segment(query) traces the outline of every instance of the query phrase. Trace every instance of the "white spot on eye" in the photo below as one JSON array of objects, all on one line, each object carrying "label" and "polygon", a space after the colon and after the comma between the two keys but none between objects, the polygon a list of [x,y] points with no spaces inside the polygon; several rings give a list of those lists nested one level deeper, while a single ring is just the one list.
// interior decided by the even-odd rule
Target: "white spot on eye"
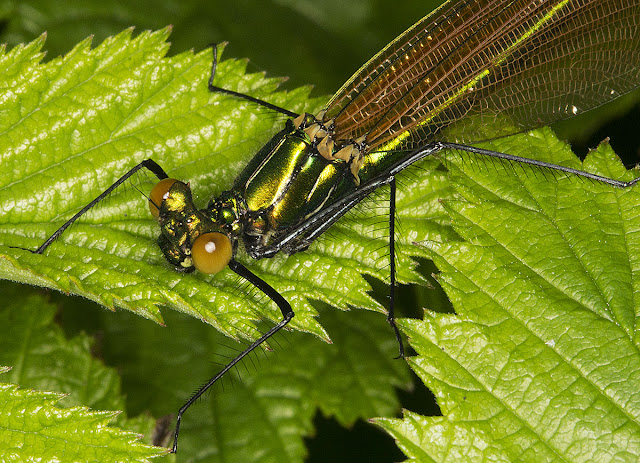
[{"label": "white spot on eye", "polygon": [[571,106],[571,111],[574,115],[578,113],[578,108],[574,105]]},{"label": "white spot on eye", "polygon": [[169,193],[167,190],[167,193],[166,191],[162,197],[163,200],[165,200],[169,197]]},{"label": "white spot on eye", "polygon": [[204,248],[206,252],[211,254],[215,252],[216,250],[216,244],[212,241],[210,241],[206,243]]}]

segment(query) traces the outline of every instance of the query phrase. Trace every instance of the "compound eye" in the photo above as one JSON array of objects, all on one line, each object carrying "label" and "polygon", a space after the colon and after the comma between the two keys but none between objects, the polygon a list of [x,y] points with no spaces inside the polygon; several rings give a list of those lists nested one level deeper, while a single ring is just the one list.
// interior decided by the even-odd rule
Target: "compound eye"
[{"label": "compound eye", "polygon": [[163,201],[168,197],[169,191],[173,185],[178,181],[172,178],[167,178],[160,181],[155,185],[150,194],[149,199],[149,207],[150,211],[154,218],[158,219],[159,215],[159,209]]},{"label": "compound eye", "polygon": [[232,257],[232,247],[231,242],[225,234],[217,232],[210,232],[201,235],[195,240],[191,249],[191,255],[195,268],[202,273],[210,274],[214,274],[219,272],[226,267]]}]

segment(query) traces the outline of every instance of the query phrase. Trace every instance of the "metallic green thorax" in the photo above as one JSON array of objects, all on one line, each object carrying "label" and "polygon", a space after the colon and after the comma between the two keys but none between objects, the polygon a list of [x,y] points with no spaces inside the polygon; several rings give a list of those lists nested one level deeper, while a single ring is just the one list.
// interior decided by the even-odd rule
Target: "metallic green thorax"
[{"label": "metallic green thorax", "polygon": [[364,156],[367,147],[355,140],[333,141],[331,121],[322,123],[322,113],[315,117],[310,114],[304,114],[293,120],[288,120],[284,129],[273,137],[257,154],[235,180],[232,191],[245,206],[243,225],[243,238],[248,254],[259,258],[259,251],[296,226],[304,222],[328,205],[356,190],[360,185],[386,168],[387,160],[391,154],[378,156],[374,165],[369,156]]},{"label": "metallic green thorax", "polygon": [[[331,138],[331,126],[310,114],[305,114],[294,120],[288,120],[283,130],[275,135],[254,157],[236,179],[231,190],[223,193],[200,211],[193,205],[189,186],[179,181],[172,187],[160,210],[161,235],[158,242],[168,260],[177,267],[189,271],[193,269],[190,254],[190,246],[200,234],[211,231],[227,233],[235,249],[240,238],[244,241],[247,252],[254,257],[260,257],[260,250],[331,203],[355,190],[364,182],[388,168],[392,152],[385,152],[364,156],[367,147],[354,141],[335,143]],[[326,145],[327,140],[331,140],[330,150],[324,145],[318,150],[318,144]]]}]

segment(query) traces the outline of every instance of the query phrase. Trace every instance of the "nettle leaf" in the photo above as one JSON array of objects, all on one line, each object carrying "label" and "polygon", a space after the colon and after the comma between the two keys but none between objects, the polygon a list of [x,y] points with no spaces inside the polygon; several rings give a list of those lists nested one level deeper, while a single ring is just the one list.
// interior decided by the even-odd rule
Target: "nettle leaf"
[{"label": "nettle leaf", "polygon": [[140,437],[135,433],[118,430],[106,425],[118,412],[105,412],[91,411],[84,407],[76,407],[65,409],[57,408],[55,403],[65,396],[57,393],[18,389],[17,385],[0,383],[0,406],[2,410],[0,417],[0,433],[3,444],[0,455],[3,461],[53,460],[63,462],[88,461],[125,461],[148,462],[150,458],[164,454],[167,450],[148,446],[135,441]]},{"label": "nettle leaf", "polygon": [[[11,367],[3,370],[2,380],[6,383],[0,384],[0,440],[3,444],[0,450],[1,461],[53,460],[58,461],[134,461],[143,462],[166,453],[165,449],[150,446],[140,442],[142,431],[147,435],[147,442],[155,424],[152,418],[143,416],[129,421],[121,411],[124,407],[124,398],[120,392],[120,380],[116,373],[91,356],[89,338],[82,334],[68,341],[52,320],[57,309],[40,295],[24,296],[17,286],[3,283],[1,292],[0,325],[7,328],[0,339],[0,363]],[[113,426],[131,429],[127,432]]]},{"label": "nettle leaf", "polygon": [[[638,293],[640,193],[637,187],[623,190],[588,181],[512,165],[492,173],[452,160],[452,177],[461,198],[446,203],[454,228],[465,240],[424,243],[441,272],[438,278],[454,305],[456,315],[426,312],[424,321],[403,319],[402,325],[418,355],[410,360],[411,366],[436,396],[443,417],[423,417],[408,411],[403,419],[381,419],[376,421],[395,437],[410,461],[637,461],[640,454],[640,356],[638,352]],[[547,129],[531,135],[514,137],[494,143],[493,149],[529,157],[534,156],[619,179],[631,180],[638,172],[627,172],[606,142],[588,155],[583,165]]]},{"label": "nettle leaf", "polygon": [[[59,405],[68,407],[84,405],[93,409],[116,410],[125,410],[125,399],[121,391],[121,381],[119,375],[113,368],[109,368],[93,356],[94,340],[82,332],[68,340],[54,319],[57,312],[57,307],[40,294],[31,294],[15,284],[0,282],[0,326],[9,327],[0,338],[0,365],[7,365],[11,367],[10,371],[3,376],[3,381],[14,383],[24,388],[61,392],[68,395],[59,401]],[[135,427],[137,431],[146,432],[155,425],[154,420],[149,417],[135,418],[139,423],[134,423],[121,412],[114,421],[116,425],[124,427]]]},{"label": "nettle leaf", "polygon": [[[279,310],[256,291],[251,291],[228,269],[214,277],[179,274],[166,263],[156,243],[158,229],[149,215],[143,192],[149,192],[155,181],[141,176],[112,195],[71,228],[40,256],[8,246],[35,249],[58,227],[138,162],[150,156],[174,177],[191,182],[196,202],[204,207],[210,198],[229,187],[236,174],[266,139],[281,126],[281,118],[251,103],[209,92],[206,84],[210,73],[211,50],[166,58],[168,29],[152,33],[144,32],[132,41],[130,29],[92,49],[89,40],[81,43],[65,56],[40,65],[43,38],[1,55],[0,64],[6,71],[0,78],[3,93],[0,150],[3,175],[0,181],[0,238],[1,246],[0,273],[5,278],[84,296],[109,308],[122,307],[162,324],[161,306],[167,306],[199,318],[232,337],[256,338],[255,320],[280,318]],[[238,257],[289,299],[297,315],[290,326],[328,339],[328,335],[315,319],[316,311],[309,303],[310,298],[324,301],[338,307],[363,307],[379,311],[385,310],[366,293],[371,288],[362,276],[363,272],[382,278],[388,278],[387,232],[375,215],[366,219],[346,221],[307,253],[255,262],[243,254]],[[308,88],[285,93],[273,93],[280,81],[257,74],[244,74],[244,62],[230,60],[218,64],[216,85],[266,98],[279,105],[299,111],[319,107],[318,101],[307,99]],[[436,172],[430,185],[434,208],[429,214],[443,214],[436,191],[445,182],[444,172]],[[421,281],[410,259],[401,253],[401,281]],[[418,179],[408,179],[410,190],[424,184],[437,163],[426,163]],[[435,222],[427,228],[407,234],[409,240],[423,239],[445,227]],[[414,215],[414,210],[402,208],[411,198],[399,202],[400,214]],[[422,252],[412,247],[414,255]]]},{"label": "nettle leaf", "polygon": [[[166,32],[146,33],[131,41],[129,30],[92,50],[86,41],[64,57],[40,65],[42,39],[3,55],[5,107],[2,167],[10,174],[1,178],[0,269],[3,277],[84,296],[110,308],[121,307],[162,323],[159,306],[174,308],[205,321],[231,335],[254,337],[253,321],[280,317],[262,296],[228,272],[213,278],[179,274],[167,265],[156,245],[157,226],[149,216],[145,197],[138,190],[149,191],[155,182],[142,176],[114,194],[61,237],[42,256],[8,246],[35,248],[55,229],[140,160],[151,156],[173,175],[190,181],[200,205],[225,188],[256,150],[282,123],[277,117],[246,102],[209,93],[206,86],[211,64],[210,51],[164,59]],[[235,461],[258,460],[259,455],[277,455],[278,461],[300,461],[305,452],[302,437],[312,433],[311,421],[318,407],[347,426],[357,418],[393,413],[398,407],[394,388],[408,385],[402,361],[392,362],[398,346],[380,314],[373,317],[357,316],[343,324],[330,323],[333,335],[346,340],[332,347],[303,335],[285,369],[274,362],[273,373],[260,372],[241,399],[210,409],[195,409],[186,416],[180,454],[193,457],[222,454]],[[239,256],[290,300],[296,311],[295,327],[329,338],[313,318],[317,312],[307,299],[325,300],[343,309],[353,306],[384,310],[369,294],[362,272],[387,279],[388,269],[386,218],[370,213],[377,203],[369,201],[305,253],[258,262]],[[155,345],[144,333],[155,326],[141,319],[136,330],[124,338],[141,343],[124,351],[123,329],[105,337],[116,344],[103,351],[139,385],[140,397],[165,397],[137,410],[153,410],[158,416],[175,413],[197,385],[215,372],[209,361],[226,341],[198,321],[183,337],[164,331]],[[432,162],[401,180],[398,215],[409,225],[399,256],[401,281],[423,281],[404,249],[418,255],[425,253],[409,242],[453,231],[437,221],[444,213],[437,192],[449,187],[444,173]],[[226,60],[218,65],[219,85],[250,93],[299,111],[319,105],[307,99],[307,89],[273,94],[279,81],[258,75],[244,75],[244,63]],[[42,376],[67,392],[63,374],[41,366]],[[430,205],[425,211],[426,221],[414,212],[419,206],[418,190],[430,196]],[[252,429],[247,427],[247,394],[257,397]],[[252,443],[245,448],[235,446],[237,430]],[[178,342],[186,351],[181,355],[166,346]],[[283,414],[283,400],[289,403],[289,418]],[[384,332],[382,339],[374,346],[369,343]],[[5,338],[18,344],[26,337]],[[156,364],[148,360],[160,357],[166,363]],[[292,374],[302,377],[293,388]],[[76,360],[66,356],[58,364]],[[206,330],[200,339],[192,333]],[[341,332],[355,328],[349,337]],[[310,372],[309,359],[317,362]],[[124,357],[140,360],[129,364]],[[155,384],[159,392],[148,394]]]}]

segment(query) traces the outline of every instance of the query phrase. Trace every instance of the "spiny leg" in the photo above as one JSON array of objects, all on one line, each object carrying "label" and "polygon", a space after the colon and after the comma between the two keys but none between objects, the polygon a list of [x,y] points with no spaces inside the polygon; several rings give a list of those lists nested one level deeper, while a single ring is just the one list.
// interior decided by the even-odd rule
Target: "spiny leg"
[{"label": "spiny leg", "polygon": [[630,187],[634,185],[640,181],[640,177],[629,181],[622,181],[575,169],[538,160],[508,154],[461,144],[445,142],[438,142],[433,145],[439,148],[438,150],[451,150],[472,153],[481,155],[534,166],[549,170],[562,172],[593,180],[601,183],[610,185],[622,189]]},{"label": "spiny leg", "polygon": [[217,44],[211,44],[213,55],[213,59],[210,78],[209,77],[208,86],[209,90],[214,93],[222,93],[246,100],[280,113],[292,118],[297,118],[299,114],[260,99],[242,93],[216,86],[213,84],[218,61],[217,56]]},{"label": "spiny leg", "polygon": [[190,406],[198,400],[203,394],[229,371],[233,368],[245,357],[289,323],[294,316],[294,312],[286,299],[266,282],[250,271],[240,263],[232,259],[228,264],[231,269],[240,276],[244,278],[260,290],[276,304],[282,313],[283,319],[245,349],[207,382],[199,388],[179,410],[177,415],[172,454],[177,452],[179,432],[182,416]]},{"label": "spiny leg", "polygon": [[399,356],[396,358],[405,358],[405,353],[402,338],[396,323],[395,312],[396,269],[395,248],[395,231],[396,191],[396,183],[394,177],[389,183],[390,188],[389,211],[389,245],[390,267],[390,282],[389,305],[387,320],[393,329],[399,346]]},{"label": "spiny leg", "polygon": [[16,247],[14,248],[27,250],[35,254],[42,254],[46,248],[50,245],[78,219],[103,200],[112,192],[138,171],[143,168],[148,169],[161,180],[168,178],[166,172],[154,161],[150,159],[146,159],[141,162],[128,171],[117,180],[109,187],[93,200],[85,206],[77,213],[59,228],[50,236],[45,241],[38,249],[34,250]]}]

